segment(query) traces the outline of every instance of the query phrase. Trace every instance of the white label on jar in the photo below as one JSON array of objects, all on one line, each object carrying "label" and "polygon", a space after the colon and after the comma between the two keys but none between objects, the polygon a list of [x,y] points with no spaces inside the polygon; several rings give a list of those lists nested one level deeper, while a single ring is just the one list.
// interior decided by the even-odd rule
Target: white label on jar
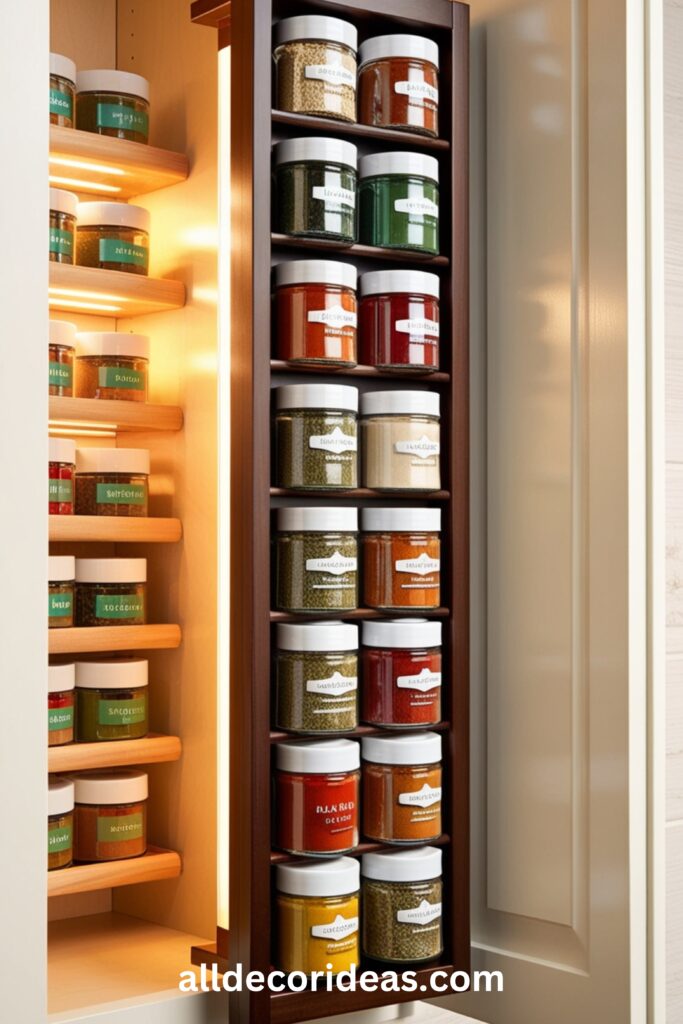
[{"label": "white label on jar", "polygon": [[438,89],[423,81],[397,81],[394,88],[396,93],[419,99],[428,99],[436,105],[438,101],[439,94]]},{"label": "white label on jar", "polygon": [[423,576],[438,572],[440,571],[440,559],[433,559],[423,552],[418,558],[398,560],[395,563],[395,571]]},{"label": "white label on jar", "polygon": [[429,319],[423,318],[409,318],[411,319],[397,320],[395,323],[395,329],[397,332],[438,338],[440,333],[439,323]]},{"label": "white label on jar", "polygon": [[355,192],[341,187],[319,186],[314,186],[312,190],[312,198],[322,201],[326,204],[326,209],[333,212],[338,212],[343,205],[355,210]]},{"label": "white label on jar", "polygon": [[312,937],[336,940],[342,940],[357,932],[359,925],[359,921],[358,917],[345,918],[341,915],[338,915],[332,923],[320,925],[315,925],[311,927],[311,933]]},{"label": "white label on jar", "polygon": [[395,443],[394,448],[397,453],[417,456],[419,458],[426,459],[431,457],[440,453],[440,443],[437,441],[432,441],[424,434],[417,440],[399,441]]},{"label": "white label on jar", "polygon": [[438,218],[438,206],[431,200],[425,197],[410,197],[410,198],[395,199],[395,210],[398,212],[423,216],[426,215]]},{"label": "white label on jar", "polygon": [[398,688],[404,688],[421,691],[423,693],[442,686],[442,674],[432,672],[425,667],[418,675],[409,675],[397,677],[396,682]]},{"label": "white label on jar", "polygon": [[421,790],[407,793],[401,793],[398,798],[398,803],[402,805],[425,807],[429,807],[441,802],[442,794],[442,787],[431,788],[426,782]]},{"label": "white label on jar", "polygon": [[340,576],[347,573],[356,571],[357,565],[357,559],[346,557],[337,551],[327,558],[306,559],[306,570],[314,572],[325,572]]},{"label": "white label on jar", "polygon": [[306,683],[306,692],[328,695],[340,695],[357,690],[357,677],[350,677],[344,676],[336,670],[329,679],[308,680]]},{"label": "white label on jar", "polygon": [[340,328],[349,327],[356,328],[357,324],[357,315],[355,311],[348,311],[339,305],[320,310],[310,310],[307,315],[307,319],[309,323],[320,323],[326,326],[339,329]]},{"label": "white label on jar", "polygon": [[357,449],[357,439],[355,435],[354,436],[343,433],[339,427],[335,427],[331,433],[323,435],[312,435],[309,439],[309,447],[338,454],[345,452],[355,452]]},{"label": "white label on jar", "polygon": [[411,924],[426,925],[442,917],[442,902],[432,904],[425,900],[422,900],[418,908],[401,910],[397,911],[396,917],[398,922]]},{"label": "white label on jar", "polygon": [[329,84],[336,85],[351,86],[355,91],[356,81],[356,76],[354,72],[345,67],[341,64],[336,65],[328,64],[318,64],[305,66],[304,74],[307,79],[321,80]]}]

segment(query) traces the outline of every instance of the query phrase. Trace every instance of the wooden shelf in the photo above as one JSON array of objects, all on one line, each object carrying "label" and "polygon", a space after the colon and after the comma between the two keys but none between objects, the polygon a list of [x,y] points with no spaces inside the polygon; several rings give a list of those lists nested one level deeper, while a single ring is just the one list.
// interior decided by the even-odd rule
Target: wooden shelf
[{"label": "wooden shelf", "polygon": [[442,255],[436,256],[424,255],[418,251],[376,247],[359,244],[350,245],[330,240],[299,237],[273,233],[270,238],[273,248],[287,249],[292,248],[333,253],[341,257],[378,260],[385,262],[414,263],[432,268],[449,268],[449,259]]},{"label": "wooden shelf", "polygon": [[392,736],[403,735],[412,731],[426,730],[432,732],[448,732],[452,725],[446,720],[432,726],[417,726],[406,729],[395,729],[378,727],[364,724],[360,725],[351,731],[322,734],[302,734],[291,732],[271,730],[270,735],[271,744],[281,742],[304,742],[329,738],[336,738],[355,739],[367,736]]},{"label": "wooden shelf", "polygon": [[59,397],[52,395],[49,399],[49,425],[51,433],[62,433],[69,434],[69,430],[75,428],[81,433],[103,434],[127,431],[145,431],[149,430],[173,432],[181,430],[183,423],[183,413],[181,408],[176,406],[147,404],[141,402]]},{"label": "wooden shelf", "polygon": [[300,130],[310,131],[317,130],[333,137],[341,135],[360,140],[367,140],[396,145],[448,153],[450,149],[449,141],[442,138],[434,138],[420,133],[381,128],[358,123],[348,123],[326,118],[273,110],[272,117],[273,124]]},{"label": "wooden shelf", "polygon": [[181,740],[177,737],[151,733],[147,737],[131,740],[106,741],[91,743],[76,743],[63,746],[48,748],[48,771],[52,773],[120,766],[169,762],[179,760],[181,753]]},{"label": "wooden shelf", "polygon": [[139,626],[89,627],[55,628],[48,630],[49,654],[57,654],[162,649],[176,649],[181,643],[181,630],[177,624],[156,624]]},{"label": "wooden shelf", "polygon": [[270,622],[304,622],[329,618],[337,620],[358,620],[401,617],[402,616],[418,616],[422,618],[447,618],[450,613],[448,608],[441,608],[428,610],[418,609],[400,609],[379,610],[360,607],[350,611],[345,611],[337,609],[325,612],[315,611],[308,613],[293,613],[270,610]]},{"label": "wooden shelf", "polygon": [[75,313],[88,313],[120,318],[144,315],[165,310],[180,308],[185,304],[185,287],[182,282],[169,279],[156,279],[137,274],[49,262],[49,309]]},{"label": "wooden shelf", "polygon": [[450,497],[450,492],[443,490],[430,492],[410,491],[381,491],[365,488],[361,488],[345,490],[340,489],[328,490],[295,490],[271,487],[270,492],[271,497],[284,497],[300,499],[315,498],[331,499],[335,498],[358,499],[379,499],[387,501],[399,500],[411,500],[418,504],[425,501],[448,501]]},{"label": "wooden shelf", "polygon": [[444,384],[450,382],[450,374],[441,372],[423,373],[412,371],[393,372],[382,370],[372,366],[360,365],[349,367],[320,366],[287,362],[282,360],[270,360],[271,373],[303,374],[314,374],[320,376],[349,376],[392,380],[399,384],[415,380],[430,384]]},{"label": "wooden shelf", "polygon": [[141,543],[177,543],[182,537],[182,526],[179,519],[160,517],[117,517],[72,515],[68,516],[50,515],[49,520],[49,540],[56,542],[118,542]]},{"label": "wooden shelf", "polygon": [[179,183],[187,178],[189,171],[188,159],[185,154],[169,151],[148,145],[52,125],[50,129],[50,183],[56,187],[97,196],[102,199],[128,199]]},{"label": "wooden shelf", "polygon": [[[361,856],[366,853],[381,851],[396,852],[402,849],[412,848],[403,844],[392,844],[364,841],[344,856]],[[289,854],[274,850],[270,855],[271,865],[301,860],[303,856]],[[450,838],[447,834],[443,834],[437,839],[422,844],[433,846],[447,846],[450,842]],[[316,861],[312,856],[309,860]]]},{"label": "wooden shelf", "polygon": [[173,878],[179,876],[181,871],[181,857],[176,852],[150,846],[145,854],[140,857],[102,863],[84,864],[48,872],[48,897],[94,891],[127,885]]}]

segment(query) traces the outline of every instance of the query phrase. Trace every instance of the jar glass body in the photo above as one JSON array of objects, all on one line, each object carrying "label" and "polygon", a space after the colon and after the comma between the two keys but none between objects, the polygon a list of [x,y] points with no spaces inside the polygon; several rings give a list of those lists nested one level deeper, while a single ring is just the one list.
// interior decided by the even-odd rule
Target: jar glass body
[{"label": "jar glass body", "polygon": [[440,460],[440,418],[418,414],[366,416],[361,422],[363,486],[379,490],[397,490],[435,491],[441,488]]},{"label": "jar glass body", "polygon": [[49,396],[73,397],[74,347],[49,343]]},{"label": "jar glass body", "polygon": [[147,232],[140,229],[120,226],[94,225],[78,226],[76,237],[76,261],[77,265],[144,275],[148,275],[149,253],[149,237]]},{"label": "jar glass body", "polygon": [[356,121],[356,90],[357,68],[355,51],[343,44],[327,40],[294,40],[276,47],[274,54],[276,69],[276,85],[278,108],[284,111],[314,115],[352,122]]},{"label": "jar glass body", "polygon": [[438,69],[430,62],[419,58],[391,57],[376,60],[363,65],[359,72],[359,118],[361,123],[379,127],[416,132],[434,137],[438,136]]},{"label": "jar glass body", "polygon": [[360,241],[371,246],[416,250],[435,255],[439,253],[439,185],[432,180],[418,175],[402,174],[393,174],[361,179],[359,189],[360,227]]},{"label": "jar glass body", "polygon": [[76,861],[87,862],[109,861],[139,856],[145,853],[147,844],[146,840],[147,800],[132,803],[114,804],[76,804],[74,815],[74,857]]},{"label": "jar glass body", "polygon": [[144,625],[146,621],[146,583],[76,583],[76,625],[81,627],[102,626]]},{"label": "jar glass body", "polygon": [[331,364],[342,366],[354,366],[357,361],[357,305],[355,292],[351,289],[329,284],[300,284],[276,288],[275,297],[277,333],[276,345],[278,358],[291,362]]},{"label": "jar glass body", "polygon": [[352,610],[358,606],[358,574],[357,570],[358,548],[356,533],[279,532],[276,536],[276,605],[279,610],[304,612],[313,611]]},{"label": "jar glass body", "polygon": [[126,401],[146,402],[148,394],[148,375],[149,361],[144,358],[114,355],[100,355],[96,356],[78,356],[76,360],[75,375],[76,397]]},{"label": "jar glass body", "polygon": [[51,73],[49,86],[50,94],[50,124],[70,128],[74,128],[74,117],[75,85],[71,80],[59,75]]},{"label": "jar glass body", "polygon": [[116,473],[102,472],[98,473],[77,473],[75,477],[75,507],[77,515],[94,515],[124,517],[145,517],[148,513],[148,476],[144,474]]},{"label": "jar glass body", "polygon": [[47,854],[48,866],[48,871],[69,867],[73,861],[73,811],[48,816]]},{"label": "jar glass body", "polygon": [[356,241],[357,235],[356,217],[357,173],[353,168],[340,164],[318,161],[279,164],[275,169],[275,202],[277,231],[288,235],[327,238],[351,243]]},{"label": "jar glass body", "polygon": [[394,729],[419,728],[437,725],[442,720],[442,653],[440,647],[419,649],[377,648],[363,646],[362,653],[363,688],[362,693],[362,721],[372,725]]},{"label": "jar glass body", "polygon": [[344,490],[356,488],[358,479],[357,459],[357,414],[349,410],[311,409],[282,409],[275,416],[276,486],[289,489]]},{"label": "jar glass body", "polygon": [[358,724],[358,656],[356,651],[326,652],[292,651],[278,650],[275,657],[276,727],[291,732],[305,734],[336,733],[352,731]]},{"label": "jar glass body", "polygon": [[363,548],[363,586],[364,602],[368,607],[382,609],[429,609],[438,608],[440,604],[440,534],[414,531],[410,533],[387,532],[383,533],[365,533],[362,540]]},{"label": "jar glass body", "polygon": [[425,765],[388,765],[363,762],[363,833],[368,839],[399,845],[419,844],[437,839],[442,833],[442,768],[440,763]]},{"label": "jar glass body", "polygon": [[64,745],[74,741],[75,700],[74,689],[70,690],[48,693],[48,747]]},{"label": "jar glass body", "polygon": [[362,363],[384,369],[435,371],[439,369],[439,302],[437,298],[423,294],[394,293],[381,295],[370,295],[363,298],[360,304],[360,358]]},{"label": "jar glass body", "polygon": [[304,774],[276,770],[275,775],[275,803],[276,813],[274,833],[276,846],[283,851],[294,854],[327,857],[335,857],[354,849],[359,842],[358,820],[360,771],[359,770],[325,774]]},{"label": "jar glass body", "polygon": [[81,687],[76,689],[77,711],[76,717],[78,742],[89,742],[108,741],[144,738],[148,733],[148,686],[141,686],[136,688],[107,689],[97,689]]},{"label": "jar glass body", "polygon": [[71,463],[49,462],[49,515],[70,515],[74,513],[74,487],[75,465]]},{"label": "jar glass body", "polygon": [[112,137],[143,143],[147,143],[149,134],[149,104],[147,100],[130,94],[105,91],[79,92],[76,98],[76,117],[78,129]]},{"label": "jar glass body", "polygon": [[74,625],[74,581],[50,581],[48,585],[48,628],[66,628]]},{"label": "jar glass body", "polygon": [[54,210],[50,210],[49,219],[49,261],[67,264],[74,264],[74,245],[76,226],[76,218],[68,214]]},{"label": "jar glass body", "polygon": [[365,878],[362,883],[363,917],[362,950],[364,954],[374,960],[396,963],[417,963],[432,960],[440,956],[443,951],[442,916],[443,885],[440,878],[423,881],[395,882]]},{"label": "jar glass body", "polygon": [[359,892],[330,897],[307,897],[277,892],[276,897],[277,931],[277,966],[288,973],[296,971],[309,975],[316,971],[327,971],[330,963],[334,975],[347,970],[354,964],[358,966],[360,958],[359,943]]}]

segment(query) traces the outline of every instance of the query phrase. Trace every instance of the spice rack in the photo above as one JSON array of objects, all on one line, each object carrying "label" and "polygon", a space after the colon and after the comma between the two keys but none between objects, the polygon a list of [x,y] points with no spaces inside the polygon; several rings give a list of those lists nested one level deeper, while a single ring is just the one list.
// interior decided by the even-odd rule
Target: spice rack
[{"label": "spice rack", "polygon": [[160,280],[136,274],[51,262],[49,266],[49,309],[77,313],[86,313],[111,317],[131,317],[180,308],[185,304],[185,287],[182,282],[168,279]]},{"label": "spice rack", "polygon": [[179,853],[150,846],[145,854],[140,857],[100,863],[77,865],[48,873],[48,897],[63,896],[146,882],[157,881],[177,877],[181,871],[181,859]]}]

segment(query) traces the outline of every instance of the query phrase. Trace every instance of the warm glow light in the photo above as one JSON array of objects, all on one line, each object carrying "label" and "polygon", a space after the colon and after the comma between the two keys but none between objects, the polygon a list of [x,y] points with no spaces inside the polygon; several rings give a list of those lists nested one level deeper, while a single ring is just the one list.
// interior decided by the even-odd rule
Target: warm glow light
[{"label": "warm glow light", "polygon": [[91,292],[83,289],[72,289],[49,286],[49,305],[68,309],[115,313],[122,312],[122,306],[127,300],[126,298],[106,293]]},{"label": "warm glow light", "polygon": [[60,426],[59,427],[50,425],[49,430],[50,436],[79,437],[106,438],[118,436],[116,430],[83,429],[71,427],[67,428]]},{"label": "warm glow light", "polygon": [[50,174],[49,179],[50,183],[55,185],[66,186],[82,191],[98,191],[106,193],[120,193],[123,188],[107,184],[83,180],[69,177],[58,176]]},{"label": "warm glow light", "polygon": [[204,250],[216,251],[218,247],[219,237],[218,227],[214,225],[205,225],[188,229],[182,232],[182,239],[190,248]]},{"label": "warm glow light", "polygon": [[50,295],[79,298],[93,298],[98,300],[120,302],[124,302],[128,301],[126,298],[115,294],[95,292],[89,290],[81,289],[64,288],[55,286],[49,286]]},{"label": "warm glow light", "polygon": [[50,297],[49,304],[52,307],[67,309],[115,313],[123,311],[119,306],[75,300],[67,298]]},{"label": "warm glow light", "polygon": [[98,421],[76,420],[60,419],[58,420],[49,420],[49,424],[50,428],[61,429],[84,429],[96,431],[117,431],[117,423],[102,422]]},{"label": "warm glow light", "polygon": [[218,301],[218,289],[198,286],[193,288],[192,293],[192,298],[198,300],[216,305]]},{"label": "warm glow light", "polygon": [[50,163],[55,165],[86,170],[92,173],[101,173],[116,176],[124,176],[126,172],[120,168],[108,165],[102,165],[87,161],[83,161],[70,158],[54,156],[50,155]]}]

